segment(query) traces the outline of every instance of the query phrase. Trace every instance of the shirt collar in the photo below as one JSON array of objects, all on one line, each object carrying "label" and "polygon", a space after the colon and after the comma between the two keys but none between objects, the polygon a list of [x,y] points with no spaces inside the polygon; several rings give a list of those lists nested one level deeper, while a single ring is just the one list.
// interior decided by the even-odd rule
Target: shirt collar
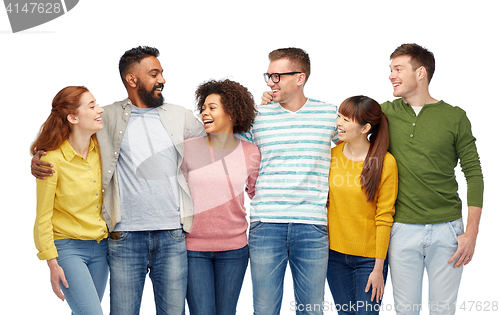
[{"label": "shirt collar", "polygon": [[[68,140],[65,140],[61,146],[60,149],[66,161],[70,162],[70,161],[74,159],[75,156],[79,156],[74,149],[73,149]],[[89,149],[89,153],[95,150],[95,144],[93,138],[90,139]]]}]

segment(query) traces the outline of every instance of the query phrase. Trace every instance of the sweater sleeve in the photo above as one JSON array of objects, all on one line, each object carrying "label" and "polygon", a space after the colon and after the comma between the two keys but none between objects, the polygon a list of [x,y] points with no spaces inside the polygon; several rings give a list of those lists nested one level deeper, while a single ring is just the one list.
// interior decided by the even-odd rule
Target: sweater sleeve
[{"label": "sweater sleeve", "polygon": [[387,153],[384,160],[383,171],[376,204],[376,213],[375,217],[376,231],[376,250],[375,257],[385,259],[387,254],[389,243],[391,227],[393,223],[393,216],[395,212],[395,202],[397,197],[398,187],[398,173],[396,161],[393,156]]},{"label": "sweater sleeve", "polygon": [[464,112],[464,114],[458,126],[459,130],[457,131],[456,148],[462,171],[464,174],[467,184],[467,198],[468,206],[482,207],[483,203],[483,195],[484,185],[482,172],[478,153],[475,142],[475,138],[472,134],[470,122]]}]

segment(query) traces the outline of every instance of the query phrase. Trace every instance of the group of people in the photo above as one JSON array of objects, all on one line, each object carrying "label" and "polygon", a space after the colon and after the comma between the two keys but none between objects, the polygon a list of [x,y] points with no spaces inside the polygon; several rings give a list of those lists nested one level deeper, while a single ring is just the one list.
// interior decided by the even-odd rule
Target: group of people
[{"label": "group of people", "polygon": [[[34,233],[39,258],[48,262],[54,294],[68,302],[73,314],[102,314],[101,301],[110,271],[110,314],[139,314],[145,278],[148,273],[153,285],[157,314],[183,314],[186,298],[190,314],[234,314],[247,266],[250,260],[254,314],[280,314],[285,272],[289,264],[293,280],[296,314],[322,314],[326,278],[339,314],[378,314],[389,266],[397,314],[418,314],[421,308],[423,271],[429,274],[429,302],[439,314],[453,314],[463,267],[472,260],[482,207],[483,179],[474,138],[465,111],[431,97],[428,88],[435,67],[434,54],[417,44],[403,44],[390,55],[390,77],[396,100],[380,104],[366,96],[349,97],[339,107],[305,97],[304,88],[310,74],[309,54],[298,48],[277,49],[269,54],[270,63],[264,78],[271,92],[265,92],[257,109],[251,93],[239,83],[229,80],[203,82],[195,93],[200,122],[189,109],[164,102],[162,92],[165,82],[157,48],[142,46],[129,50],[120,58],[119,71],[129,97],[102,109],[85,87],[65,87],[53,99],[51,113],[31,147],[33,176],[37,177],[37,212]],[[462,204],[453,170],[459,160],[467,181],[468,220],[465,232],[462,221]],[[244,191],[251,200],[248,221],[244,202]]]}]

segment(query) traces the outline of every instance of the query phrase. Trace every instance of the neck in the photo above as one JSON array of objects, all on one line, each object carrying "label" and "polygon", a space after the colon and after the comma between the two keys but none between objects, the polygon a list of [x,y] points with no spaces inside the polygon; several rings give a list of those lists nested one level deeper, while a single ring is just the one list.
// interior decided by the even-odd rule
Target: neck
[{"label": "neck", "polygon": [[345,143],[343,151],[345,156],[352,160],[359,161],[364,161],[368,152],[370,147],[370,143],[367,138],[364,137],[357,140],[351,141]]},{"label": "neck", "polygon": [[212,147],[216,149],[231,149],[235,147],[238,143],[238,140],[235,138],[233,133],[212,133],[214,134],[209,134],[207,138],[210,145]]},{"label": "neck", "polygon": [[433,104],[438,102],[438,100],[434,99],[429,93],[428,89],[426,88],[422,90],[424,91],[417,91],[413,94],[408,96],[403,97],[403,101],[408,104],[415,107],[422,107],[427,104]]},{"label": "neck", "polygon": [[89,150],[90,139],[93,134],[83,134],[79,132],[76,131],[72,131],[69,136],[68,141],[77,154],[81,155],[82,157],[86,159],[88,154]]},{"label": "neck", "polygon": [[288,102],[284,103],[280,103],[281,106],[286,109],[293,112],[297,112],[299,110],[304,106],[307,101],[307,97],[306,98],[302,91],[302,93]]},{"label": "neck", "polygon": [[133,105],[137,106],[139,108],[149,108],[149,106],[147,106],[137,94],[138,93],[131,93],[129,90],[128,97],[131,101]]}]

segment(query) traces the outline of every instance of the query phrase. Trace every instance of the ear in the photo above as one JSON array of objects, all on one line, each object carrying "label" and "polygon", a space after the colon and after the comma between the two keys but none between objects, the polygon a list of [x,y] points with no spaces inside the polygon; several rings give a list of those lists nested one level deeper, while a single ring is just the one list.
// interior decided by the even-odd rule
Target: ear
[{"label": "ear", "polygon": [[297,82],[299,86],[303,86],[304,85],[306,81],[306,77],[305,73],[300,73],[298,77]]},{"label": "ear", "polygon": [[68,122],[72,125],[74,125],[78,124],[78,117],[76,115],[72,114],[68,114],[67,117]]},{"label": "ear", "polygon": [[130,87],[135,88],[137,85],[137,77],[135,75],[131,74],[127,74],[125,78],[125,80]]},{"label": "ear", "polygon": [[368,134],[371,129],[371,127],[372,127],[370,123],[368,123],[364,125],[361,131],[363,135],[364,134]]},{"label": "ear", "polygon": [[420,80],[426,79],[425,80],[427,83],[427,75],[426,68],[424,66],[420,66],[416,71],[418,80],[419,79]]}]

